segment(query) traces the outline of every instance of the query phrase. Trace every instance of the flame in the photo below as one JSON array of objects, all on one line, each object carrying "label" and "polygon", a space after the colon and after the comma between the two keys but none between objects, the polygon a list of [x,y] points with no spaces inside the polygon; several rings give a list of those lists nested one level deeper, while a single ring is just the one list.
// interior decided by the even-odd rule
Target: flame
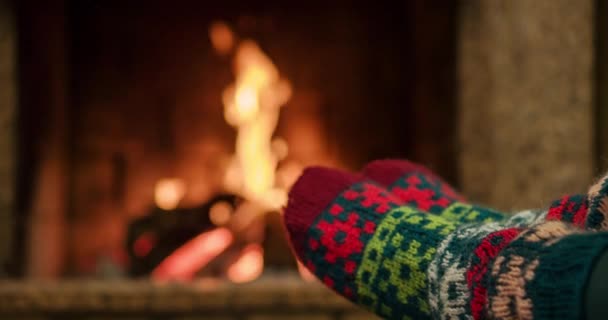
[{"label": "flame", "polygon": [[275,186],[275,173],[278,161],[286,156],[287,146],[282,139],[273,144],[272,135],[277,125],[280,107],[288,100],[291,94],[291,89],[286,80],[280,78],[278,70],[256,43],[250,40],[245,40],[237,47],[235,55],[235,70],[236,76],[235,83],[226,88],[223,94],[224,114],[226,121],[236,128],[237,132],[235,156],[230,167],[227,172],[225,186],[231,189],[235,189],[247,199],[258,202],[268,209],[279,209],[286,200],[286,191]]},{"label": "flame", "polygon": [[218,226],[222,226],[227,224],[230,220],[233,213],[233,209],[231,205],[224,201],[222,201],[215,204],[210,208],[209,212],[209,216],[210,220],[214,225]]},{"label": "flame", "polygon": [[272,150],[276,157],[280,160],[282,160],[286,158],[289,152],[289,148],[286,140],[282,138],[278,137],[280,138],[275,138],[271,143]]},{"label": "flame", "polygon": [[[290,84],[280,76],[278,70],[271,60],[253,40],[243,40],[236,46],[234,54],[235,81],[222,92],[225,121],[235,128],[237,132],[234,155],[226,171],[224,184],[225,188],[241,195],[246,199],[236,210],[228,212],[220,207],[213,209],[211,220],[217,225],[229,225],[232,231],[241,232],[245,228],[252,230],[257,214],[273,210],[277,210],[287,202],[287,187],[277,183],[276,173],[279,160],[286,159],[289,148],[287,142],[280,138],[273,139],[273,134],[278,124],[280,109],[289,99],[292,93]],[[227,270],[227,278],[236,283],[252,281],[260,276],[264,268],[263,248],[255,242],[243,248],[237,260]],[[232,49],[223,49],[222,41],[229,36],[231,44],[235,37],[225,24],[215,24],[210,30],[213,44],[217,51],[222,54]]]},{"label": "flame", "polygon": [[157,182],[155,188],[155,201],[158,207],[165,210],[171,210],[176,208],[181,200],[184,196],[186,191],[186,186],[182,179],[172,178],[170,179],[162,179]]},{"label": "flame", "polygon": [[304,169],[304,166],[299,163],[294,161],[290,161],[281,167],[277,172],[277,184],[288,191],[293,185],[299,177]]},{"label": "flame", "polygon": [[227,277],[232,281],[236,283],[241,283],[253,281],[259,277],[263,270],[264,261],[263,256],[263,248],[258,244],[251,244],[244,247],[238,258],[227,270]]},{"label": "flame", "polygon": [[234,35],[229,27],[225,23],[221,22],[214,22],[211,26],[209,32],[211,42],[214,48],[218,53],[223,54],[228,54],[234,45]]},{"label": "flame", "polygon": [[176,250],[166,258],[152,271],[152,279],[161,281],[170,280],[188,280],[192,279],[196,272],[205,266],[214,258],[224,251],[234,240],[232,233],[227,228],[218,228],[211,231],[205,232],[192,239]]}]

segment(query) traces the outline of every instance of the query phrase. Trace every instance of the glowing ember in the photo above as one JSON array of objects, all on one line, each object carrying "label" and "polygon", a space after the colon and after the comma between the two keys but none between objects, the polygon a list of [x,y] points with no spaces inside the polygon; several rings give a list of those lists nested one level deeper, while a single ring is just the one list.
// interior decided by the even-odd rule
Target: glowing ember
[{"label": "glowing ember", "polygon": [[236,283],[241,283],[253,281],[260,276],[263,270],[264,259],[263,258],[263,248],[258,244],[250,244],[242,250],[236,262],[229,267],[227,271],[227,277],[232,281]]},{"label": "glowing ember", "polygon": [[146,256],[154,247],[157,243],[156,236],[150,232],[146,232],[140,236],[133,244],[133,250],[136,256],[141,257],[139,258]]},{"label": "glowing ember", "polygon": [[152,273],[152,279],[164,281],[168,280],[189,280],[193,278],[197,271],[201,269],[226,249],[233,241],[233,234],[227,229],[223,228],[219,228],[214,230],[203,233],[192,239],[176,250],[159,264]]},{"label": "glowing ember", "polygon": [[172,179],[162,179],[157,182],[155,188],[155,201],[157,206],[162,209],[167,210],[171,210],[176,208],[183,197],[184,197],[186,189],[185,184],[181,179],[174,178]]}]

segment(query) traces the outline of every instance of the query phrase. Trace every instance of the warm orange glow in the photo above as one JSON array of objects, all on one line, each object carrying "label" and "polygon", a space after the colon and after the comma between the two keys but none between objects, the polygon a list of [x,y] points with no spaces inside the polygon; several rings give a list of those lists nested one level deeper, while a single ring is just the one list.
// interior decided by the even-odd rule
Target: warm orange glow
[{"label": "warm orange glow", "polygon": [[289,190],[301,174],[304,168],[302,165],[294,161],[289,161],[280,168],[277,172],[277,184],[284,189]]},{"label": "warm orange glow", "polygon": [[226,23],[220,22],[214,22],[211,26],[209,30],[210,39],[213,46],[216,51],[221,54],[228,54],[232,49],[234,45],[234,35],[233,33]]},{"label": "warm orange glow", "polygon": [[228,223],[230,220],[233,210],[232,206],[226,202],[222,201],[213,205],[210,209],[209,214],[210,220],[214,225],[218,226],[222,226]]},{"label": "warm orange glow", "polygon": [[252,281],[258,278],[262,274],[264,262],[263,255],[263,248],[258,244],[249,244],[241,252],[236,262],[233,263],[227,270],[227,276],[232,282],[239,283],[243,283]]},{"label": "warm orange glow", "polygon": [[226,121],[237,129],[236,154],[226,174],[225,187],[242,195],[249,200],[258,202],[267,209],[279,209],[286,200],[286,191],[275,186],[275,173],[278,161],[286,156],[287,150],[287,143],[278,142],[278,148],[272,144],[272,135],[277,125],[280,107],[288,100],[291,94],[291,88],[285,80],[280,78],[278,70],[254,41],[246,40],[238,45],[235,55],[235,83],[226,88],[223,94],[225,117]]},{"label": "warm orange glow", "polygon": [[167,210],[171,210],[176,208],[183,197],[186,191],[185,183],[181,179],[174,178],[170,179],[162,179],[157,182],[155,188],[155,201],[157,206],[162,209]]},{"label": "warm orange glow", "polygon": [[311,282],[316,280],[316,277],[298,260],[296,260],[299,273],[302,279],[308,282]]},{"label": "warm orange glow", "polygon": [[233,241],[233,234],[227,229],[223,228],[219,228],[211,231],[205,232],[192,239],[176,250],[169,256],[162,261],[152,272],[152,279],[157,280],[165,281],[168,280],[189,280],[193,278],[197,271],[201,269],[226,249]]},{"label": "warm orange glow", "polygon": [[255,228],[256,223],[259,219],[258,213],[263,212],[263,210],[257,202],[249,201],[242,201],[235,210],[232,216],[230,223],[230,228],[233,232],[238,233],[241,235],[248,232],[253,228]]},{"label": "warm orange glow", "polygon": [[236,90],[235,95],[235,102],[236,112],[242,121],[245,121],[247,119],[251,119],[255,117],[259,110],[258,101],[258,97],[256,89],[252,87],[248,86],[242,86]]},{"label": "warm orange glow", "polygon": [[282,138],[278,137],[280,138],[276,138],[272,141],[271,145],[273,152],[279,160],[282,160],[286,158],[289,152],[289,148],[286,140]]}]

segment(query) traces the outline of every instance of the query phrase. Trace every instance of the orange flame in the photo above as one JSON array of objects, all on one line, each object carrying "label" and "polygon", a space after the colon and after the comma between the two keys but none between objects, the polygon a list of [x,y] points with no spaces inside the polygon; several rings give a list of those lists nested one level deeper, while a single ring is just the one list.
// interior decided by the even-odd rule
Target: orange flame
[{"label": "orange flame", "polygon": [[281,140],[273,145],[272,136],[278,122],[279,112],[280,107],[288,100],[291,94],[291,88],[287,81],[280,78],[278,70],[256,43],[250,40],[245,40],[237,47],[235,57],[235,68],[236,78],[235,83],[226,88],[223,94],[225,120],[237,129],[236,154],[226,176],[226,187],[234,189],[248,199],[255,201],[270,209],[279,209],[286,200],[285,191],[275,186],[275,172],[279,159],[286,155],[287,145]]},{"label": "orange flame", "polygon": [[263,266],[264,262],[263,257],[263,248],[258,244],[250,244],[242,250],[236,262],[235,262],[227,269],[227,277],[232,281],[236,283],[243,283],[252,281],[258,278],[261,274],[263,270]]},{"label": "orange flame", "polygon": [[[291,87],[288,82],[280,77],[278,70],[271,60],[253,40],[243,40],[236,46],[234,60],[235,82],[225,89],[222,96],[225,120],[237,130],[235,154],[226,172],[224,184],[225,188],[239,194],[249,201],[243,202],[231,215],[217,207],[214,213],[214,224],[219,225],[226,223],[224,217],[231,216],[233,230],[249,225],[251,221],[255,221],[256,215],[271,210],[277,210],[287,202],[287,187],[277,183],[276,171],[278,162],[286,157],[289,149],[287,144],[283,139],[277,138],[273,140],[273,134],[278,124],[280,107],[288,101],[291,95]],[[241,252],[238,259],[227,269],[227,277],[232,281],[238,283],[252,281],[260,276],[264,268],[263,248],[257,243],[247,245]],[[223,54],[232,49],[221,49],[225,47],[231,47],[235,37],[225,24],[214,24],[210,30],[210,35],[215,48],[219,53]],[[231,44],[224,47],[223,42]]]}]

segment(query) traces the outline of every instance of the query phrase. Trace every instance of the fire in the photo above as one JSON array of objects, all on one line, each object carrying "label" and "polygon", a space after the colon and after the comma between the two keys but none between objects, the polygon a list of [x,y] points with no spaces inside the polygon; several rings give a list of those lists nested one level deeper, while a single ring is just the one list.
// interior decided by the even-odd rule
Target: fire
[{"label": "fire", "polygon": [[259,203],[268,209],[277,209],[281,207],[286,199],[285,190],[275,187],[275,174],[278,162],[286,153],[287,147],[283,140],[273,144],[272,136],[278,122],[280,108],[289,98],[291,94],[291,88],[287,81],[281,78],[276,67],[256,43],[250,40],[245,40],[238,45],[235,55],[235,83],[226,88],[223,94],[224,112],[226,121],[237,129],[236,152],[226,177],[226,187],[234,190],[248,199]]},{"label": "fire", "polygon": [[[256,43],[250,40],[244,40],[239,43],[234,54],[235,82],[227,87],[223,93],[224,115],[227,122],[237,129],[235,154],[225,176],[225,188],[242,195],[246,200],[235,210],[225,203],[217,204],[210,209],[210,220],[217,226],[227,226],[203,233],[179,248],[163,261],[152,273],[153,278],[159,280],[178,279],[187,280],[192,278],[197,271],[235,243],[235,235],[244,230],[254,230],[257,214],[279,208],[286,202],[287,196],[285,183],[277,183],[279,177],[275,177],[278,161],[287,156],[288,144],[282,139],[273,139],[273,134],[278,122],[280,107],[291,97],[291,88],[287,81],[281,78],[276,67]],[[228,267],[226,275],[232,281],[236,283],[248,282],[256,279],[262,274],[264,266],[263,247],[253,240],[241,250],[236,261]],[[155,197],[158,206],[167,210],[175,208],[185,193],[185,186],[180,179],[163,179],[157,183]],[[210,29],[210,38],[215,49],[222,54],[230,53],[234,45],[234,33],[223,23],[214,23]]]},{"label": "fire", "polygon": [[205,232],[192,239],[188,242],[179,248],[161,262],[152,273],[152,278],[156,280],[189,280],[193,278],[196,272],[206,265],[231,245],[234,240],[232,233],[227,228],[218,228],[211,231]]},{"label": "fire", "polygon": [[182,179],[172,178],[170,179],[162,179],[157,182],[155,188],[155,202],[159,208],[166,210],[171,210],[176,208],[181,200],[184,196],[186,191],[186,186]]},{"label": "fire", "polygon": [[[211,42],[216,51],[224,55],[234,52],[234,63],[235,81],[223,90],[222,97],[225,121],[237,130],[235,152],[224,176],[224,188],[245,198],[236,209],[221,201],[209,209],[209,220],[218,228],[203,233],[187,242],[162,261],[152,274],[154,280],[189,280],[200,270],[225,251],[230,251],[245,243],[236,260],[226,270],[226,277],[234,283],[252,282],[262,274],[264,266],[264,249],[260,244],[265,229],[260,214],[279,209],[287,202],[287,191],[302,171],[303,165],[297,162],[283,163],[279,171],[277,164],[288,156],[289,145],[283,138],[272,138],[279,119],[280,108],[291,98],[292,90],[288,81],[281,77],[277,68],[270,59],[253,40],[244,40],[237,44],[237,38],[225,23],[217,22],[211,25],[209,32]],[[155,187],[155,200],[158,207],[167,210],[176,208],[186,193],[185,183],[179,179],[161,179]],[[138,244],[138,252],[145,255],[154,239],[143,238]],[[304,279],[310,280],[315,277],[298,262],[298,269]]]},{"label": "fire", "polygon": [[230,29],[225,23],[221,22],[214,22],[211,26],[209,31],[212,44],[216,51],[221,54],[228,54],[234,45],[234,35]]},{"label": "fire", "polygon": [[241,283],[253,281],[260,276],[263,270],[263,248],[258,244],[250,244],[242,250],[237,260],[227,269],[227,275],[230,280],[236,283]]},{"label": "fire", "polygon": [[214,225],[218,226],[222,226],[227,224],[230,220],[233,213],[233,209],[231,205],[226,202],[222,201],[215,204],[210,208],[209,212],[209,216],[210,220]]},{"label": "fire", "polygon": [[[291,97],[291,88],[287,81],[281,78],[276,67],[269,58],[253,40],[243,40],[236,48],[234,58],[235,82],[227,87],[223,93],[224,115],[227,122],[237,130],[235,154],[225,176],[225,187],[243,196],[248,201],[244,202],[233,216],[238,220],[232,225],[237,230],[255,219],[255,215],[266,211],[279,209],[287,200],[286,189],[276,185],[275,175],[278,161],[286,157],[289,145],[282,139],[273,139],[273,134],[278,123],[280,108]],[[238,259],[227,269],[227,277],[236,284],[254,280],[260,276],[264,268],[263,249],[259,244],[254,243],[246,246],[241,252]]]}]

